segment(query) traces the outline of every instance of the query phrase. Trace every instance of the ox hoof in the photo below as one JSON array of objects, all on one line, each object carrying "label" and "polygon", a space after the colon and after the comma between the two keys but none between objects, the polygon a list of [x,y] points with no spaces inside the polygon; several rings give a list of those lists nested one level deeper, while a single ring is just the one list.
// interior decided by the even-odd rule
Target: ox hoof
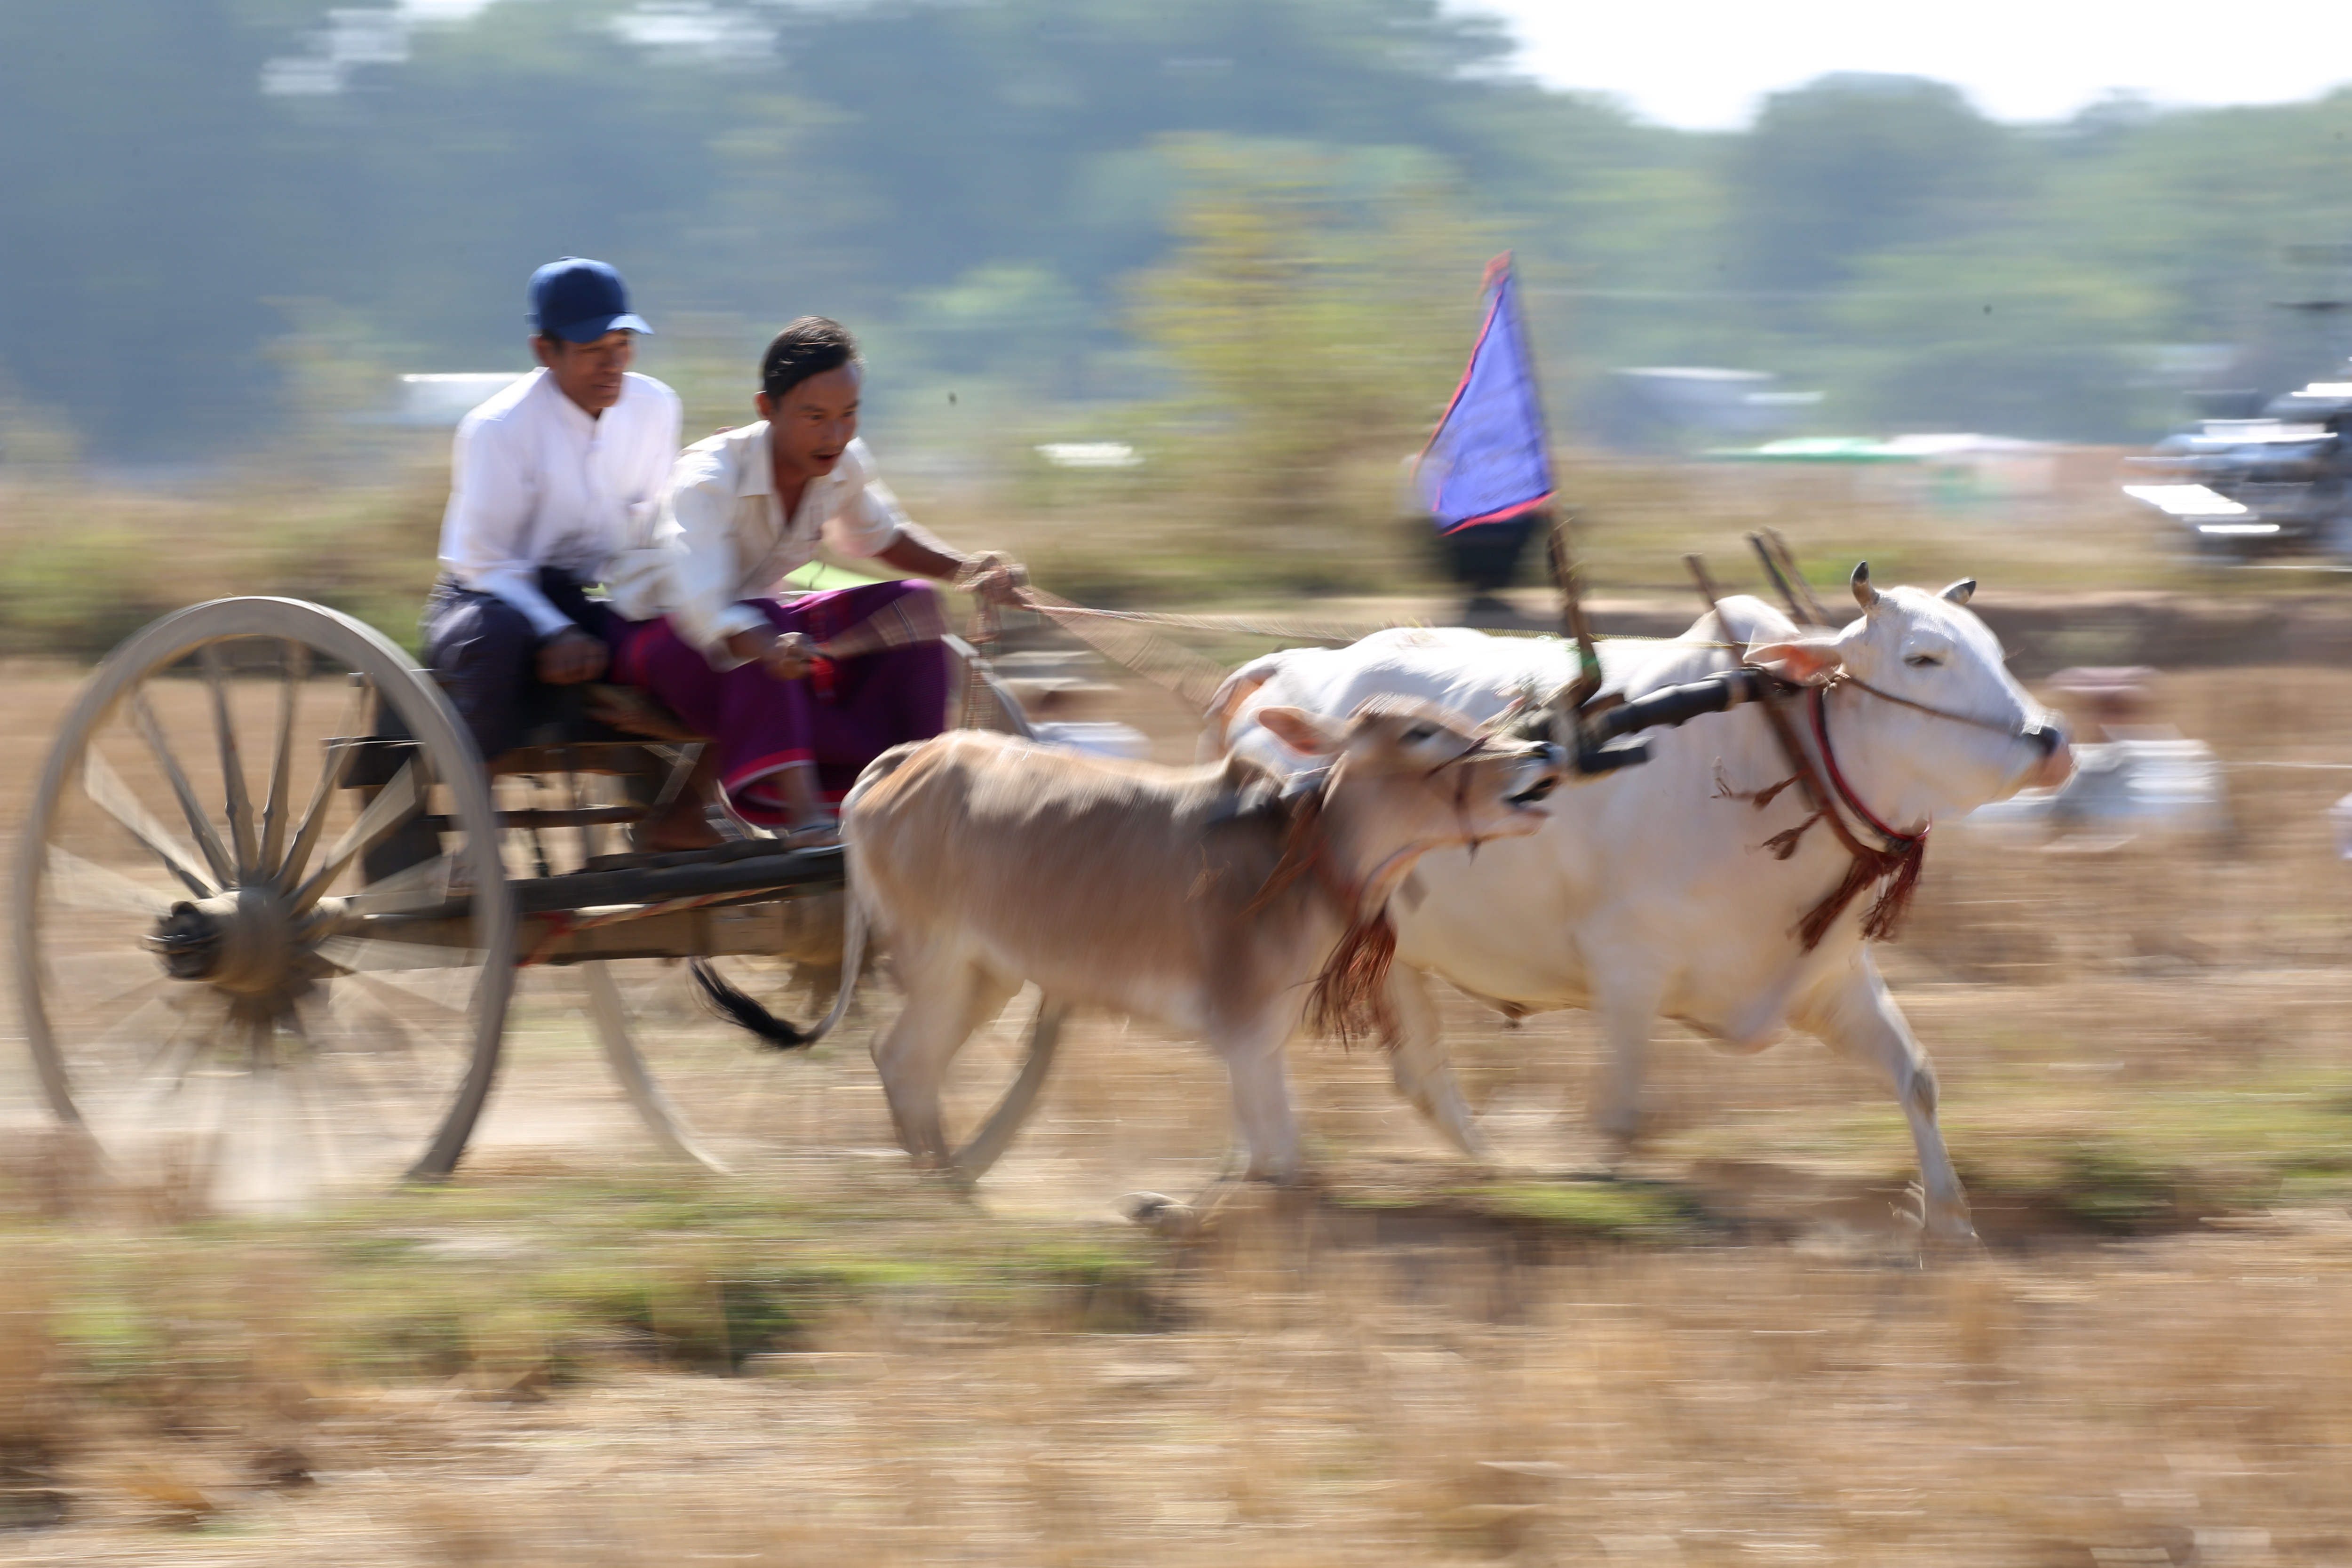
[{"label": "ox hoof", "polygon": [[918,1182],[929,1189],[960,1197],[971,1197],[975,1192],[978,1179],[949,1159],[917,1158],[914,1167]]},{"label": "ox hoof", "polygon": [[1118,1201],[1116,1207],[1130,1222],[1163,1237],[1179,1237],[1192,1235],[1200,1226],[1201,1215],[1194,1206],[1178,1198],[1159,1193],[1140,1192],[1127,1194]]},{"label": "ox hoof", "polygon": [[1958,1195],[1932,1200],[1920,1184],[1914,1183],[1907,1191],[1906,1209],[1896,1211],[1906,1223],[1920,1228],[1930,1242],[1966,1244],[1978,1240],[1967,1199]]}]

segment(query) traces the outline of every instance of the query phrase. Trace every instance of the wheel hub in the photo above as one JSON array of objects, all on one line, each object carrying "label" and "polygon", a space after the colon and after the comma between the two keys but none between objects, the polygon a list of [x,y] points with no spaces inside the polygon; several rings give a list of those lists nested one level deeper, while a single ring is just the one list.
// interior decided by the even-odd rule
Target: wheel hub
[{"label": "wheel hub", "polygon": [[245,887],[205,899],[175,902],[142,942],[174,979],[206,982],[222,990],[247,996],[263,996],[282,991],[297,974],[297,961],[304,952],[298,925],[284,896],[275,889]]}]

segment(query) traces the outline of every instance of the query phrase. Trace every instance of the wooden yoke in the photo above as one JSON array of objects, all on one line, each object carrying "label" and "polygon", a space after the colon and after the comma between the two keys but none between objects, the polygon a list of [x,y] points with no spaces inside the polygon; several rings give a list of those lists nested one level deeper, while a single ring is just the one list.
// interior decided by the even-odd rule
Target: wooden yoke
[{"label": "wooden yoke", "polygon": [[[1778,689],[1778,682],[1767,685],[1762,704],[1768,721],[1794,772],[1794,781],[1812,816],[1827,811],[1827,790],[1820,786],[1812,763],[1786,712],[1786,696]],[[1683,557],[1709,614],[1715,616],[1718,631],[1727,634],[1719,611],[1720,592],[1709,575],[1701,554],[1691,552]],[[1757,798],[1759,808],[1780,791],[1778,786]],[[1777,857],[1785,859],[1795,849],[1793,839]],[[1833,823],[1843,835],[1843,826],[1830,813]]]},{"label": "wooden yoke", "polygon": [[1832,622],[1796,563],[1783,537],[1776,530],[1767,529],[1745,535],[1790,609],[1793,620],[1824,629],[1832,628]]}]

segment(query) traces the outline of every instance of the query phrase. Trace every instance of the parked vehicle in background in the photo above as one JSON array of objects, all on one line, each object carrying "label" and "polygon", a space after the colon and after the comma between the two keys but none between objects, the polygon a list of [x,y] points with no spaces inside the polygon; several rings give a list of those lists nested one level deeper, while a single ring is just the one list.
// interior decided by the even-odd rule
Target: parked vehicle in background
[{"label": "parked vehicle in background", "polygon": [[2123,486],[2125,492],[2179,523],[2200,555],[2219,563],[2240,563],[2264,555],[2321,553],[2352,562],[2352,379],[2315,383],[2270,401],[2256,417],[2203,419],[2197,429],[2168,436],[2152,454],[2126,460],[2140,481]]}]

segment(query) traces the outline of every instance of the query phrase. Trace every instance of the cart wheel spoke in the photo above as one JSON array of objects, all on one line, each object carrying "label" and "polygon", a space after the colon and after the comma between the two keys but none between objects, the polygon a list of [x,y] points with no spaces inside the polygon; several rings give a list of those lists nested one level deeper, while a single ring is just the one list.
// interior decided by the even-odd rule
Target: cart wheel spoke
[{"label": "cart wheel spoke", "polygon": [[166,1109],[180,1100],[194,1072],[205,1066],[229,1041],[227,1008],[222,1006],[183,1020],[137,1054],[130,1072],[112,1090],[123,1100],[121,1121],[131,1130],[151,1130],[166,1116]]},{"label": "cart wheel spoke", "polygon": [[388,1005],[422,1005],[444,1016],[465,1017],[476,971],[459,967],[468,957],[478,966],[484,956],[454,949],[395,942],[353,942],[347,939],[331,939],[321,946],[321,954],[345,972],[344,978],[357,983],[365,993]]},{"label": "cart wheel spoke", "polygon": [[201,664],[211,699],[230,840],[237,880],[241,881],[251,876],[258,865],[252,807],[235,724],[232,721],[222,644],[209,642],[200,650]]},{"label": "cart wheel spoke", "polygon": [[83,1010],[124,1006],[169,994],[179,987],[169,976],[157,973],[152,966],[128,966],[110,955],[85,954],[59,958],[52,962],[50,972],[60,990],[70,990]]},{"label": "cart wheel spoke", "polygon": [[144,689],[133,692],[129,707],[140,733],[158,768],[162,771],[206,861],[215,886],[231,886],[236,879],[236,867],[171,746]]},{"label": "cart wheel spoke", "polygon": [[370,1097],[388,1097],[395,1100],[409,1099],[448,1070],[448,1053],[445,1043],[436,1035],[426,1034],[421,1047],[417,1034],[401,1025],[393,1009],[373,997],[363,1004],[346,1000],[314,1019],[314,1037],[321,1042],[320,1052],[322,1073],[331,1067],[333,1076],[366,1080]]},{"label": "cart wheel spoke", "polygon": [[49,884],[60,901],[80,910],[154,917],[166,913],[173,900],[121,872],[81,857],[54,843],[47,850]]},{"label": "cart wheel spoke", "polygon": [[346,904],[354,914],[381,915],[409,913],[437,908],[448,902],[457,874],[457,864],[446,853],[375,880],[350,896]]},{"label": "cart wheel spoke", "polygon": [[[389,975],[395,972],[424,972],[428,976],[453,971],[463,972],[467,978],[486,962],[488,955],[478,950],[426,942],[409,942],[385,938],[338,936],[325,939],[316,948],[317,954],[341,972]],[[417,984],[419,994],[438,989],[446,982],[421,978]]]},{"label": "cart wheel spoke", "polygon": [[405,763],[331,847],[317,868],[292,896],[296,912],[310,908],[342,870],[422,807],[424,797],[417,763]]},{"label": "cart wheel spoke", "polygon": [[310,669],[310,651],[307,647],[280,639],[278,645],[278,705],[277,732],[262,821],[257,867],[267,873],[278,870],[283,858],[289,810],[299,699]]},{"label": "cart wheel spoke", "polygon": [[336,1032],[315,1008],[296,1008],[280,1024],[301,1046],[292,1064],[291,1081],[303,1109],[305,1121],[332,1175],[405,1152],[403,1148],[383,1149],[387,1129],[399,1124],[403,1107],[420,1092],[421,1076],[412,1069],[404,1075],[379,1054],[340,1049]]},{"label": "cart wheel spoke", "polygon": [[277,870],[275,880],[279,888],[290,889],[299,881],[327,823],[328,810],[348,769],[352,752],[351,744],[366,715],[366,690],[356,680],[351,685],[340,723],[327,739],[322,764],[313,784],[311,795],[294,830],[290,846]]},{"label": "cart wheel spoke", "polygon": [[225,884],[213,880],[209,868],[186,843],[151,815],[112,767],[94,748],[87,756],[82,774],[83,790],[89,800],[111,817],[138,842],[162,861],[196,898],[208,897]]}]

